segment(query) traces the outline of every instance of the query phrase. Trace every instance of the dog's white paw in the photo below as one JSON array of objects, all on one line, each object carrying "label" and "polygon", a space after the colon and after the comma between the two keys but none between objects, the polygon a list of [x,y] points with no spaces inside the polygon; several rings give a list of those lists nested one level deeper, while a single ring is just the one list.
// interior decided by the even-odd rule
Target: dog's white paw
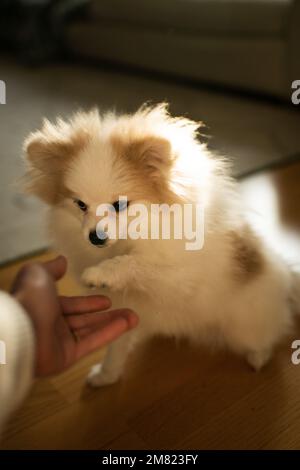
[{"label": "dog's white paw", "polygon": [[90,288],[105,288],[113,290],[116,283],[116,279],[109,270],[96,266],[90,267],[85,269],[82,275],[82,281],[84,285]]},{"label": "dog's white paw", "polygon": [[88,385],[95,387],[95,388],[113,384],[117,382],[119,379],[119,377],[112,374],[104,373],[102,368],[102,364],[97,364],[93,366],[92,367],[88,375],[87,380]]},{"label": "dog's white paw", "polygon": [[[111,259],[105,260],[98,265],[87,268],[83,271],[82,278],[83,284],[90,288],[106,288],[115,291],[122,290],[128,286],[130,275],[128,274],[132,273],[133,269],[128,260],[131,258],[123,254],[123,256],[117,256]],[[129,270],[128,265],[131,267]]]},{"label": "dog's white paw", "polygon": [[261,351],[255,351],[248,353],[247,358],[247,360],[249,364],[255,371],[259,371],[260,370],[267,364],[271,357],[271,351],[269,350],[263,350]]}]

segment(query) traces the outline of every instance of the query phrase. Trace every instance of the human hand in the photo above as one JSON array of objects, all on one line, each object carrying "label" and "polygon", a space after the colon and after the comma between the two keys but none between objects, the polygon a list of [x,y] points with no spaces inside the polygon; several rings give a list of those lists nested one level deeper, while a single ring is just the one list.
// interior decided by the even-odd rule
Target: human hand
[{"label": "human hand", "polygon": [[111,303],[109,298],[99,295],[76,297],[68,297],[58,296],[55,282],[63,277],[67,268],[67,262],[64,257],[60,256],[55,259],[46,263],[37,263],[25,265],[18,274],[14,282],[11,293],[21,304],[28,314],[32,321],[36,337],[36,351],[35,374],[40,377],[59,373],[72,365],[80,358],[115,340],[122,334],[136,326],[139,320],[135,313],[127,309],[123,309],[98,313],[109,308]]}]

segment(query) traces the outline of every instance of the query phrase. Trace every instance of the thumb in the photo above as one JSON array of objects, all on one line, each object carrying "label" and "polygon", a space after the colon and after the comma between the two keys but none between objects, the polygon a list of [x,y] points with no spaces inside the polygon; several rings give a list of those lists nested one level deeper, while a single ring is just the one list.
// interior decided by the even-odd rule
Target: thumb
[{"label": "thumb", "polygon": [[60,255],[54,259],[44,263],[43,264],[44,267],[51,276],[56,281],[60,279],[65,275],[67,268],[67,261],[65,257]]}]

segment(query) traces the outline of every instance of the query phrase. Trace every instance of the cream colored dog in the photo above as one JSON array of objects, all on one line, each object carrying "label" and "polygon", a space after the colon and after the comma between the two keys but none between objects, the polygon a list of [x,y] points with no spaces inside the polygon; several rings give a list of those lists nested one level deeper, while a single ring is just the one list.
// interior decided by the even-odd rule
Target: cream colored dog
[{"label": "cream colored dog", "polygon": [[[58,120],[55,124],[45,121],[42,129],[31,134],[25,142],[25,151],[28,164],[27,185],[30,191],[50,205],[49,227],[58,249],[67,256],[76,274],[85,285],[97,287],[112,298],[114,307],[125,306],[134,309],[140,316],[140,326],[115,342],[109,349],[103,364],[93,367],[88,381],[95,387],[115,382],[120,378],[127,355],[136,342],[152,335],[163,335],[188,338],[193,342],[225,346],[244,357],[256,369],[261,368],[270,357],[274,348],[290,330],[297,299],[297,276],[255,234],[246,221],[235,188],[235,184],[229,176],[226,162],[216,158],[197,139],[198,124],[183,118],[173,118],[168,114],[166,106],[162,104],[152,108],[144,106],[133,115],[99,114],[96,110],[88,113],[79,112],[68,121]],[[120,195],[127,197],[129,208],[133,208],[139,203],[150,209],[151,204],[201,205],[204,209],[204,246],[198,250],[186,250],[186,238],[152,239],[113,238],[104,228],[105,237],[99,237],[97,207],[108,202],[116,209],[115,219],[124,236],[120,213],[128,208],[118,202]]]}]

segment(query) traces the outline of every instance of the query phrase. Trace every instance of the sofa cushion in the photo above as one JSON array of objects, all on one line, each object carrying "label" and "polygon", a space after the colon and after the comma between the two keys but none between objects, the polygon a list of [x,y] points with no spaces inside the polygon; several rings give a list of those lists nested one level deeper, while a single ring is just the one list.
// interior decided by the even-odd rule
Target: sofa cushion
[{"label": "sofa cushion", "polygon": [[91,14],[94,20],[109,21],[135,24],[137,26],[156,28],[166,27],[175,30],[184,30],[202,33],[224,34],[228,35],[255,34],[273,35],[284,34],[288,25],[293,0],[94,0],[91,7]]}]

